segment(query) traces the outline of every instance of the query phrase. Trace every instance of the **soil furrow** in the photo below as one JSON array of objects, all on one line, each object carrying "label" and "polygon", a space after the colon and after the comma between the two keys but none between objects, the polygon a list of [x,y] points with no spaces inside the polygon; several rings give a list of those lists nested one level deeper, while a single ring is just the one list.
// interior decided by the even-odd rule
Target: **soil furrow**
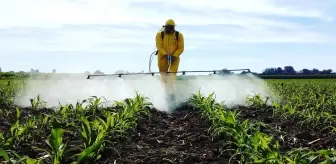
[{"label": "soil furrow", "polygon": [[153,163],[157,164],[172,163],[210,163],[214,164],[218,163],[222,163],[227,160],[219,158],[218,145],[220,145],[213,140],[207,132],[208,126],[204,123],[200,117],[200,114],[195,111],[185,109],[182,111],[177,111],[171,114],[166,113],[154,110],[151,111],[151,117],[139,118],[137,127],[133,135],[125,141],[121,142],[116,145],[116,148],[121,156],[121,158],[118,158],[118,154],[114,153],[102,161],[112,161],[116,160],[117,163],[132,163],[136,164],[145,163],[149,164]]}]

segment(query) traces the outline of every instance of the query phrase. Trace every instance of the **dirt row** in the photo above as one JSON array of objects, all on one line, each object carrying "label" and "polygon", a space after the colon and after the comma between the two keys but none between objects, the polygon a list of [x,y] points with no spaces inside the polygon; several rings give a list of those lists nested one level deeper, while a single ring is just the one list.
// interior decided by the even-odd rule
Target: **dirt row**
[{"label": "dirt row", "polygon": [[127,140],[118,144],[116,148],[118,152],[112,153],[108,158],[99,163],[110,163],[116,161],[116,163],[130,163],[134,164],[145,163],[149,164],[182,163],[203,163],[220,164],[228,160],[224,157],[220,157],[218,147],[219,144],[210,137],[207,132],[208,126],[202,120],[199,113],[193,111],[189,108],[184,108],[183,110],[179,110],[171,114],[169,114],[155,110],[151,110],[151,116],[138,119],[138,125],[133,135]]}]

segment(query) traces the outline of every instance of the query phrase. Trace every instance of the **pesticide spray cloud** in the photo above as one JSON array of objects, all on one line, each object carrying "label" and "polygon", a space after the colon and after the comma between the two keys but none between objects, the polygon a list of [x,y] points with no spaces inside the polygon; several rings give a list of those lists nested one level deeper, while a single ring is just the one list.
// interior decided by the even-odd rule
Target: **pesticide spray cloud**
[{"label": "pesticide spray cloud", "polygon": [[220,76],[216,75],[208,76],[197,76],[187,82],[182,82],[178,84],[180,88],[186,88],[178,94],[181,100],[186,100],[190,95],[199,91],[204,95],[207,96],[212,93],[215,93],[217,103],[218,102],[222,102],[228,107],[232,107],[238,105],[246,105],[246,97],[251,96],[255,96],[253,95],[260,94],[264,97],[266,96],[272,99],[277,99],[272,94],[266,83],[261,79],[251,74],[241,75],[237,75],[231,74],[233,75]]},{"label": "pesticide spray cloud", "polygon": [[[57,75],[46,80],[28,80],[27,84],[23,90],[23,94],[15,99],[16,104],[22,106],[31,106],[29,99],[35,98],[38,94],[43,101],[47,102],[47,107],[56,107],[60,104],[65,105],[63,104],[69,103],[74,104],[79,101],[89,98],[91,96],[104,97],[111,106],[114,101],[125,100],[123,99],[134,97],[137,91],[142,95],[148,97],[150,102],[152,102],[154,107],[162,111],[171,111],[167,100],[165,91],[160,81],[159,77],[154,77],[150,75],[138,75],[126,76],[121,78],[115,77],[103,78],[97,77],[87,80],[85,75],[69,75],[63,76]],[[216,75],[212,76],[196,76],[192,78],[184,80],[178,80],[176,84],[176,96],[177,104],[185,102],[192,94],[196,93],[200,90],[202,94],[207,95],[215,91],[216,100],[220,102],[224,101],[225,105],[229,106],[236,105],[244,105],[246,96],[260,93],[264,96],[271,96],[270,92],[263,81],[252,75],[237,75],[219,76]]]}]

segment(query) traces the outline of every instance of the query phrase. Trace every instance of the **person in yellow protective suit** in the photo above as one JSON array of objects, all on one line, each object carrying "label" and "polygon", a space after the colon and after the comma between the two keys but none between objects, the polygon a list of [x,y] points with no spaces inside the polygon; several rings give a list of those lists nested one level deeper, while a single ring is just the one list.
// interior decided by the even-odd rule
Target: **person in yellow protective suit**
[{"label": "person in yellow protective suit", "polygon": [[158,60],[158,66],[161,77],[161,80],[165,86],[165,89],[169,89],[174,90],[175,87],[176,73],[166,73],[169,72],[177,72],[179,67],[180,59],[180,55],[183,53],[184,49],[184,38],[182,33],[175,30],[176,25],[173,19],[168,19],[163,27],[164,27],[164,29],[161,33],[161,31],[156,34],[156,46],[158,50],[157,58]]}]

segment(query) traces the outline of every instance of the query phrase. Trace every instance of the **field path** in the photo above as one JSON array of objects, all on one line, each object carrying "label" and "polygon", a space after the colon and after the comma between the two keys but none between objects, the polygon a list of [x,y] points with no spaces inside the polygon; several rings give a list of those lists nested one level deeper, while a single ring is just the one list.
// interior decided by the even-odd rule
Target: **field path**
[{"label": "field path", "polygon": [[154,110],[151,111],[152,115],[149,117],[139,119],[136,131],[133,136],[123,143],[118,144],[117,149],[122,157],[118,159],[117,154],[113,154],[111,158],[115,158],[108,160],[109,162],[116,160],[116,163],[154,163],[158,164],[171,163],[210,163],[214,164],[221,163],[226,159],[219,159],[217,143],[213,142],[211,138],[207,133],[207,126],[201,119],[199,113],[186,109],[169,114]]}]

